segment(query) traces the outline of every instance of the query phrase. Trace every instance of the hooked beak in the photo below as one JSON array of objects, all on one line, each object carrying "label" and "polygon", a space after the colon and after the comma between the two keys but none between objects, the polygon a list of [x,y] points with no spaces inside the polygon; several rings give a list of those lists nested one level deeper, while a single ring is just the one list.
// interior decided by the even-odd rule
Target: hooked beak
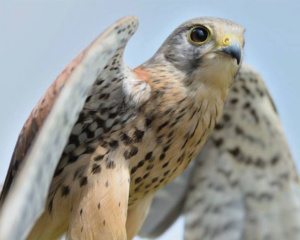
[{"label": "hooked beak", "polygon": [[231,44],[221,49],[221,53],[222,52],[230,56],[235,59],[236,59],[238,65],[239,65],[241,61],[241,57],[242,53],[241,46],[239,44],[235,43]]}]

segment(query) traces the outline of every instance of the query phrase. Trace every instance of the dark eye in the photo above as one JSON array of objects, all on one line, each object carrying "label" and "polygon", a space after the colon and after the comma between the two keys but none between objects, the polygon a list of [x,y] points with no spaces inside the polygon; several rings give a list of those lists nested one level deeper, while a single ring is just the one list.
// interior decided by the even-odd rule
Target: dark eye
[{"label": "dark eye", "polygon": [[190,37],[189,35],[190,40],[192,43],[201,44],[207,41],[207,40],[210,36],[210,32],[209,31],[206,27],[202,26],[198,26],[193,28],[192,28],[190,32]]}]

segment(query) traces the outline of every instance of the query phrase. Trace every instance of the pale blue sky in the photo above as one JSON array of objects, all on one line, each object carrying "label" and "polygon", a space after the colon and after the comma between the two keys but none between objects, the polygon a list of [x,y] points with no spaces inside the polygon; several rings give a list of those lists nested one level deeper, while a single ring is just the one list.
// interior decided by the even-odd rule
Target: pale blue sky
[{"label": "pale blue sky", "polygon": [[[253,66],[262,74],[270,89],[279,110],[284,128],[294,156],[300,167],[300,151],[298,138],[300,131],[299,125],[300,121],[299,107],[300,99],[300,79],[297,74],[300,69],[300,34],[299,30],[300,16],[300,0],[294,0],[194,0],[93,0],[78,1],[72,0],[37,0],[33,1],[17,0],[0,0],[0,107],[1,111],[0,120],[0,183],[4,178],[18,133],[32,108],[61,70],[75,56],[105,28],[122,16],[135,15],[140,18],[140,26],[138,31],[131,41],[126,53],[126,60],[130,66],[135,66],[143,62],[153,54],[167,36],[178,24],[191,18],[202,16],[214,16],[228,18],[237,22],[246,27],[246,51],[245,61]],[[161,240],[181,239],[181,222],[166,235]]]}]

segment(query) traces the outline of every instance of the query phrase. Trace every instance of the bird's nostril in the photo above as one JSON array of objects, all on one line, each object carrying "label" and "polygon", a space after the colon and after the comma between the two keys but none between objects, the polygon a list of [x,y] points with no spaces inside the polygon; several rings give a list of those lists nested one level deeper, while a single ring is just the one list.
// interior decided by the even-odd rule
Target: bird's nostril
[{"label": "bird's nostril", "polygon": [[229,37],[225,37],[223,40],[223,44],[226,46],[228,46],[230,43],[230,38]]}]

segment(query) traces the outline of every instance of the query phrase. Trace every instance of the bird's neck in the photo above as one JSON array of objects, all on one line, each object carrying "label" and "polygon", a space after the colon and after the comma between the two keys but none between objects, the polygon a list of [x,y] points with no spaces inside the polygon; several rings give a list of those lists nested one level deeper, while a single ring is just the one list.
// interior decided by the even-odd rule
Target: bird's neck
[{"label": "bird's neck", "polygon": [[148,83],[151,88],[152,95],[153,94],[160,97],[158,98],[165,104],[160,104],[167,107],[178,106],[178,102],[181,102],[186,99],[190,104],[197,105],[207,101],[214,109],[216,104],[218,107],[223,106],[229,91],[229,86],[233,78],[231,74],[221,74],[220,71],[214,72],[209,70],[200,72],[196,72],[188,74],[179,70],[167,62],[164,64],[159,64],[153,60],[135,69],[134,71],[138,78]]}]

